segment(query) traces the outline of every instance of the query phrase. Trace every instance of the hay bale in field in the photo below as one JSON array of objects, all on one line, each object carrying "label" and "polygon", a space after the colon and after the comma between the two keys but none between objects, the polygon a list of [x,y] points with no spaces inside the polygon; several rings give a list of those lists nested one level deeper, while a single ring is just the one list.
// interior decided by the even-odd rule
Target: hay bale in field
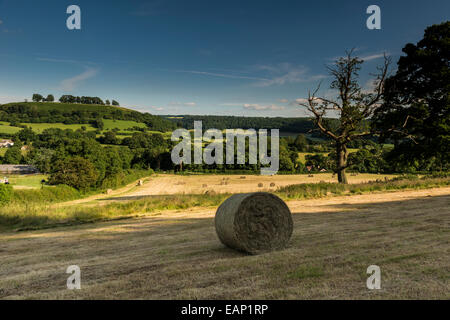
[{"label": "hay bale in field", "polygon": [[264,192],[255,192],[257,193],[236,194],[224,201],[217,210],[215,217],[215,224],[216,232],[221,242],[225,245],[234,249],[252,254],[256,254],[285,248],[292,234],[293,228],[293,223],[290,211],[285,202],[273,194]]},{"label": "hay bale in field", "polygon": [[217,193],[213,190],[208,190],[203,193],[206,195],[216,195]]},{"label": "hay bale in field", "polygon": [[207,187],[207,184],[202,184],[202,187],[205,188]]},{"label": "hay bale in field", "polygon": [[270,182],[270,187],[275,187],[276,184],[273,182],[271,184]]},{"label": "hay bale in field", "polygon": [[240,179],[246,179],[246,176],[240,176]]},{"label": "hay bale in field", "polygon": [[263,187],[263,183],[258,183],[258,187],[262,188]]}]

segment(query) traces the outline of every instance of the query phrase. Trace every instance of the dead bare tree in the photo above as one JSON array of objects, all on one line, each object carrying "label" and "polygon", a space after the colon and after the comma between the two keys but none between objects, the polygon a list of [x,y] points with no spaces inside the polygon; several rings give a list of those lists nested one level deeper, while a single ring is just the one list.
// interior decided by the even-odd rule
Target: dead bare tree
[{"label": "dead bare tree", "polygon": [[[346,56],[337,59],[333,65],[327,67],[329,73],[334,79],[329,87],[337,91],[337,98],[328,98],[316,96],[320,88],[320,83],[313,93],[308,92],[308,98],[303,102],[299,102],[299,105],[307,108],[313,115],[315,124],[319,130],[331,138],[334,142],[336,150],[336,171],[339,183],[348,183],[345,171],[349,165],[347,144],[351,141],[372,134],[366,120],[371,118],[376,110],[381,106],[382,101],[384,84],[386,79],[390,63],[390,59],[384,54],[384,64],[377,68],[378,72],[375,76],[372,90],[365,90],[358,84],[359,74],[363,60],[357,57],[353,56],[353,50],[346,52]],[[333,128],[325,118],[332,111],[337,113],[339,121],[339,128]]]}]

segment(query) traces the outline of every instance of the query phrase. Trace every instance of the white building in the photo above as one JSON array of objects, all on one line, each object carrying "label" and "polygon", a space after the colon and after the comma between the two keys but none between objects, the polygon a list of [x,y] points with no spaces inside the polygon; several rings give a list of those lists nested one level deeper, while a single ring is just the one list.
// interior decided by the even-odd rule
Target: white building
[{"label": "white building", "polygon": [[14,142],[11,140],[7,139],[4,139],[0,140],[0,148],[10,147],[14,145]]}]

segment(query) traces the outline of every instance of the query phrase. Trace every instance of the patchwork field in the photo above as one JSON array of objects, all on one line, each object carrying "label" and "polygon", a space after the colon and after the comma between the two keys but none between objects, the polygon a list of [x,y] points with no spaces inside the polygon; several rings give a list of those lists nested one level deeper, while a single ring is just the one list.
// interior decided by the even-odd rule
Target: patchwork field
[{"label": "patchwork field", "polygon": [[[224,247],[217,239],[214,228],[214,209],[202,208],[187,210],[157,212],[145,218],[100,223],[29,232],[0,233],[0,299],[24,298],[59,299],[327,299],[450,299],[450,236],[450,187],[436,189],[372,194],[288,202],[294,221],[294,232],[289,246],[286,250],[254,256],[249,256]],[[366,289],[367,267],[373,263],[381,267],[381,290]],[[68,265],[78,265],[81,269],[81,290],[66,290],[67,270]]]},{"label": "patchwork field", "polygon": [[[53,128],[77,130],[85,127],[87,131],[95,131],[96,129],[90,124],[75,124],[53,123],[21,123],[21,125],[31,127],[34,132],[38,133],[42,133],[42,131],[49,128]],[[104,124],[104,128],[103,132],[117,128],[122,132],[130,132],[130,135],[134,132],[125,130],[129,128],[136,127],[144,128],[147,126],[143,123],[135,122],[136,121],[121,120],[103,119]],[[11,126],[6,122],[0,122],[0,134],[4,133],[7,134],[13,134],[18,132],[23,128]]]}]

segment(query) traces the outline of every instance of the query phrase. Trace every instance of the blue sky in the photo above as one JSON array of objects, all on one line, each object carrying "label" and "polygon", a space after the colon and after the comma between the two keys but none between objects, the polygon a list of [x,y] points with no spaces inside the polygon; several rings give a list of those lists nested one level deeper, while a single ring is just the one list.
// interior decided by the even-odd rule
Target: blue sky
[{"label": "blue sky", "polygon": [[[425,27],[450,19],[450,0],[412,1],[356,1],[282,1],[152,0],[146,1],[136,0],[120,1],[46,0],[42,1],[6,0],[0,2],[0,103],[30,99],[33,92],[54,94],[56,98],[63,94],[95,96],[117,100],[124,106],[156,114],[208,114],[250,116],[306,116],[305,112],[291,102],[307,95],[308,88],[314,88],[319,81],[323,81],[324,94],[329,80],[324,66],[348,49],[356,48],[356,53],[366,60],[361,77],[361,84],[368,83],[368,76],[382,60],[382,53],[387,52],[396,63],[404,44],[421,40]],[[81,30],[68,30],[66,26],[66,9],[71,3],[81,7]],[[371,3],[381,7],[381,30],[368,30],[366,26],[366,9]]]}]

